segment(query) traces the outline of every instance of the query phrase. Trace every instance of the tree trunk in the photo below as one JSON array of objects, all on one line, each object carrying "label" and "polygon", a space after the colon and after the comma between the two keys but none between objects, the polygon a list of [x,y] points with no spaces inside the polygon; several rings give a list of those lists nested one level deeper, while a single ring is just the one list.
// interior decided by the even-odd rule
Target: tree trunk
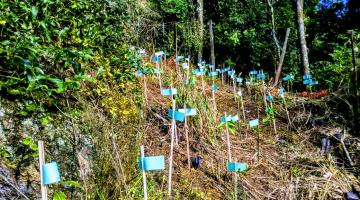
[{"label": "tree trunk", "polygon": [[213,66],[213,71],[215,67],[215,60],[214,45],[214,38],[213,29],[213,25],[212,20],[210,20],[209,27],[210,36],[211,52],[211,63]]},{"label": "tree trunk", "polygon": [[299,34],[300,38],[300,42],[302,58],[304,73],[305,74],[310,74],[309,62],[308,58],[308,54],[305,36],[304,20],[304,16],[303,9],[304,0],[296,0],[296,5],[298,22]]},{"label": "tree trunk", "polygon": [[274,86],[276,86],[278,84],[280,77],[282,69],[282,67],[286,51],[288,40],[290,32],[290,28],[287,28],[286,34],[283,46],[281,55],[279,63],[277,69],[275,79]]},{"label": "tree trunk", "polygon": [[203,38],[204,30],[203,17],[203,13],[204,7],[203,0],[197,0],[198,6],[198,17],[199,33],[200,43],[198,51],[198,62],[199,64],[202,60],[203,46]]},{"label": "tree trunk", "polygon": [[271,16],[272,29],[272,33],[273,39],[275,43],[277,51],[277,59],[280,59],[280,53],[281,55],[279,42],[276,36],[275,21],[274,10],[273,6],[273,2],[271,0],[267,0],[268,4],[270,8]]}]

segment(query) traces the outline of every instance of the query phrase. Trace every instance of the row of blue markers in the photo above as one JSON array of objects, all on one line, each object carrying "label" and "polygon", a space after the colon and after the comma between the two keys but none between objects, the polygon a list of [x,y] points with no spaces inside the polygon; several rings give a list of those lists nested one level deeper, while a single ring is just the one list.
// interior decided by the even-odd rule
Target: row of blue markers
[{"label": "row of blue markers", "polygon": [[[215,69],[215,71],[209,71],[208,74],[209,77],[216,77],[220,74],[227,73],[232,79],[236,79],[236,83],[237,82],[241,84],[244,79],[240,77],[236,77],[235,70],[230,67],[228,67],[221,69]],[[208,64],[204,62],[198,63],[199,68],[192,70],[192,74],[198,76],[204,76],[208,69],[212,69],[214,65]],[[254,79],[264,80],[267,76],[262,72],[253,70],[249,72],[249,79],[245,79],[245,84],[251,84]],[[154,74],[162,73],[161,69],[154,69],[146,67],[143,69],[138,69],[136,73],[137,76],[140,76],[153,73]],[[311,74],[303,75],[303,84],[311,86],[318,85],[319,83],[318,81],[314,81]],[[161,57],[165,55],[166,53],[162,51],[154,53],[156,54],[152,58],[152,62],[156,63],[161,61]],[[283,77],[282,81],[291,81],[295,80],[295,76],[290,74]],[[178,63],[184,60],[185,61],[189,61],[189,58],[185,58],[184,56],[178,56],[174,61]],[[188,69],[189,67],[188,62],[181,63],[182,69]],[[193,84],[195,84],[195,78],[190,81]],[[143,51],[139,51],[139,55],[145,52]],[[214,87],[215,90],[219,88]]]},{"label": "row of blue markers", "polygon": [[[42,167],[43,175],[43,184],[46,185],[52,184],[60,181],[60,175],[57,162],[45,163]],[[140,162],[140,158],[138,158],[138,167],[142,170],[148,171],[155,170],[161,170],[165,169],[165,160],[164,156],[150,156],[144,158],[144,169],[142,169]],[[184,109],[179,109],[174,111],[171,109],[168,110],[168,116],[171,120],[174,113],[174,121],[184,122],[186,116],[196,116],[196,109],[192,108],[188,108]],[[237,82],[241,84],[244,79],[240,77],[236,77],[234,68],[226,67],[228,68],[218,69],[208,72],[208,77],[217,77],[221,73],[225,73]],[[204,76],[208,69],[212,69],[214,65],[206,64],[202,62],[198,64],[199,68],[192,70],[192,74],[198,76]],[[228,162],[227,166],[229,171],[244,171],[248,168],[246,163]],[[250,84],[255,78],[261,80],[266,78],[266,74],[255,70],[249,72],[250,79],[246,79],[245,83]],[[142,76],[148,74],[153,74],[162,73],[160,69],[146,68],[136,70],[136,76]],[[311,86],[319,84],[318,81],[313,81],[311,74],[303,75],[303,84]],[[239,120],[238,115],[230,116],[221,117],[220,122],[224,123],[231,122],[235,122]],[[174,87],[169,89],[162,89],[161,94],[165,96],[176,95],[177,91]],[[155,55],[152,59],[153,62],[160,62],[161,58],[165,53],[161,51],[155,53]],[[250,127],[257,127],[259,124],[259,119],[255,119],[248,122]],[[183,56],[179,56],[174,60],[178,63],[182,61],[189,61],[189,59]],[[283,79],[283,81],[291,81],[295,79],[295,75],[286,75]],[[284,99],[284,90],[282,87],[279,91],[279,96]],[[189,69],[189,64],[185,62],[181,64],[183,69]],[[220,88],[215,84],[211,86],[212,91],[216,91]],[[190,83],[195,85],[195,80],[193,77],[190,81],[186,79],[186,84]],[[273,99],[272,95],[267,95],[265,100],[272,101]],[[138,54],[143,54],[146,52],[142,50]]]}]

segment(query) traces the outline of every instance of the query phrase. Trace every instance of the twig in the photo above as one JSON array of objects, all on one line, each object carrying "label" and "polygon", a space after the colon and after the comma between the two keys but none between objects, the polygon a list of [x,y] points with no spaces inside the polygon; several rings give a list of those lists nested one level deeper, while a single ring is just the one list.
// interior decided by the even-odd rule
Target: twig
[{"label": "twig", "polygon": [[8,180],[7,179],[6,177],[1,174],[0,173],[0,177],[11,186],[22,196],[27,200],[31,200],[23,193],[13,184]]}]

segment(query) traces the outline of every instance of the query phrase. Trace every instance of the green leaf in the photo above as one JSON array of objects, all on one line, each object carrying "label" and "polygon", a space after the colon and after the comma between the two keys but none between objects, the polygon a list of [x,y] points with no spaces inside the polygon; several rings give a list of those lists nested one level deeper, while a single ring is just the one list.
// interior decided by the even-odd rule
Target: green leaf
[{"label": "green leaf", "polygon": [[30,103],[32,104],[28,104],[26,107],[26,110],[30,111],[34,111],[39,107],[34,103]]},{"label": "green leaf", "polygon": [[22,144],[27,145],[29,146],[32,142],[33,144],[33,141],[31,137],[27,137],[22,140]]},{"label": "green leaf", "polygon": [[53,200],[66,200],[66,196],[65,193],[61,192],[55,192],[53,196]]},{"label": "green leaf", "polygon": [[28,112],[24,110],[22,110],[22,112],[21,110],[19,114],[23,116],[27,116],[28,114]]},{"label": "green leaf", "polygon": [[36,6],[32,6],[32,10],[31,10],[33,18],[34,17],[36,17],[38,13],[38,8]]},{"label": "green leaf", "polygon": [[269,117],[265,117],[267,118],[263,118],[262,121],[265,125],[269,120]]},{"label": "green leaf", "polygon": [[52,120],[53,119],[49,116],[47,115],[40,118],[40,123],[44,126],[48,125]]},{"label": "green leaf", "polygon": [[68,180],[70,181],[64,181],[63,184],[67,186],[72,186],[78,188],[83,189],[83,188],[78,181]]}]

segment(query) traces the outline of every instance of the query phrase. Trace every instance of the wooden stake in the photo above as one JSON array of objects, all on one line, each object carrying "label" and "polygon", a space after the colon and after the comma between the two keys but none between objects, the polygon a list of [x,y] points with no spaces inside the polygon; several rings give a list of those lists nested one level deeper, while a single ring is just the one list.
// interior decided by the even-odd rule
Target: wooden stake
[{"label": "wooden stake", "polygon": [[240,86],[240,91],[242,95],[240,97],[241,106],[242,110],[243,117],[244,123],[246,120],[244,106],[243,97],[243,93],[241,88]]},{"label": "wooden stake", "polygon": [[142,145],[141,148],[141,159],[142,173],[143,179],[144,195],[144,200],[147,200],[148,199],[147,190],[146,174],[144,167],[144,162],[145,156],[144,149],[144,145]]},{"label": "wooden stake", "polygon": [[147,76],[143,75],[144,83],[144,89],[145,103],[147,104],[148,101],[147,96],[147,90],[146,77]]},{"label": "wooden stake", "polygon": [[175,113],[176,103],[172,94],[172,107],[173,111],[172,116],[171,136],[170,156],[169,161],[169,168],[168,185],[168,196],[171,197],[172,189],[171,191],[172,182],[173,158],[174,141],[175,129]]},{"label": "wooden stake", "polygon": [[190,152],[189,142],[189,138],[187,126],[186,108],[186,106],[184,106],[185,114],[184,126],[186,139],[187,151],[188,168],[190,169],[191,167]]},{"label": "wooden stake", "polygon": [[232,161],[231,156],[232,158],[231,153],[231,145],[230,140],[229,133],[227,125],[227,120],[226,122],[227,115],[225,111],[225,120],[226,134],[227,138],[228,154],[228,159],[230,163]]},{"label": "wooden stake", "polygon": [[45,163],[45,159],[44,146],[44,142],[42,141],[38,141],[39,160],[40,175],[41,185],[41,192],[42,200],[46,200],[48,199],[47,194],[47,189],[46,185],[43,184],[44,180],[43,179],[43,169],[42,167]]},{"label": "wooden stake", "polygon": [[156,62],[156,66],[158,71],[158,78],[160,90],[161,90],[162,86],[162,85],[161,81],[162,83],[161,78],[160,71],[161,73],[160,69],[159,62]]},{"label": "wooden stake", "polygon": [[[235,200],[239,199],[237,197],[237,172],[233,172],[234,178],[234,190],[235,194],[234,197],[235,195]],[[237,162],[237,160],[235,157],[235,162]]]}]

